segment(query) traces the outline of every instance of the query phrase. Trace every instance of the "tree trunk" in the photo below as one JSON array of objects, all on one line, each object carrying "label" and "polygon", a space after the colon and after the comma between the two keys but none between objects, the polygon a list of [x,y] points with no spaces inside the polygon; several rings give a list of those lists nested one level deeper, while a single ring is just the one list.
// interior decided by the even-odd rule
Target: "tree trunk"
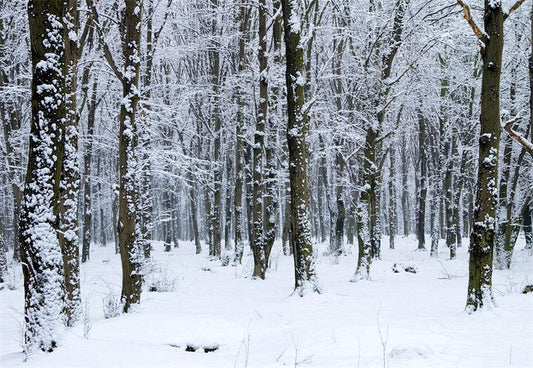
[{"label": "tree trunk", "polygon": [[395,151],[392,145],[389,158],[390,162],[389,171],[389,182],[388,186],[389,198],[389,249],[395,249],[396,222],[397,221],[396,214],[396,202],[395,177],[394,173],[395,171]]},{"label": "tree trunk", "polygon": [[230,142],[227,139],[228,150],[226,154],[226,183],[227,181],[225,192],[225,209],[224,232],[224,247],[225,251],[231,251],[232,247],[231,245],[232,225],[233,210],[232,201],[232,190],[229,189],[234,187],[233,180],[233,161],[232,156],[233,156]]},{"label": "tree trunk", "polygon": [[[210,256],[220,259],[222,246],[221,226],[222,216],[222,186],[223,164],[221,158],[222,121],[221,100],[221,89],[222,79],[220,67],[220,48],[215,41],[210,47],[209,55],[211,66],[211,71],[213,94],[213,117],[214,123],[213,132],[214,136],[213,153],[213,161],[214,165],[213,172],[213,200],[211,218],[212,244]],[[211,25],[212,37],[216,37],[218,32],[218,26],[216,17],[211,20]],[[217,13],[219,5],[218,0],[211,0],[212,9]]]},{"label": "tree trunk", "polygon": [[[91,198],[91,187],[92,189],[91,176],[92,143],[94,132],[94,128],[96,109],[96,97],[98,84],[96,80],[93,83],[91,97],[90,101],[88,105],[87,138],[84,151],[83,192],[83,207],[82,250],[82,256],[81,261],[85,262],[90,259],[91,228],[93,216],[92,217]],[[88,69],[87,71],[87,80],[88,78]]]},{"label": "tree trunk", "polygon": [[64,285],[66,296],[64,311],[68,327],[74,325],[80,316],[81,310],[80,278],[78,236],[78,207],[79,185],[80,180],[78,154],[78,120],[76,92],[77,88],[77,68],[79,56],[78,50],[79,15],[77,7],[77,0],[69,0],[67,4],[67,11],[65,23],[66,27],[65,45],[66,63],[64,71],[66,79],[66,114],[63,139],[64,143],[64,152],[61,171],[59,209],[60,225],[58,235],[59,244],[62,250],[64,269]]},{"label": "tree trunk", "polygon": [[531,208],[531,202],[530,204],[525,206],[524,208],[523,219],[523,225],[526,243],[526,244],[525,248],[529,250],[530,255],[533,249],[533,233],[532,220],[533,212]]},{"label": "tree trunk", "polygon": [[286,73],[288,122],[287,127],[287,136],[289,155],[289,177],[291,192],[290,196],[291,200],[290,204],[292,243],[295,271],[295,293],[302,296],[308,291],[320,292],[316,278],[309,216],[309,191],[307,171],[307,149],[305,140],[307,135],[309,120],[305,106],[305,86],[304,73],[303,46],[300,39],[301,35],[299,26],[298,4],[297,0],[282,0],[282,5],[284,25],[284,35],[286,47]]},{"label": "tree trunk", "polygon": [[138,231],[136,220],[136,213],[139,204],[135,178],[136,168],[136,157],[135,152],[137,144],[136,115],[139,97],[138,84],[139,86],[140,52],[142,0],[125,1],[124,21],[125,32],[122,47],[124,58],[124,68],[122,81],[123,97],[120,109],[119,148],[119,193],[118,236],[122,265],[122,294],[121,298],[126,314],[132,305],[140,302],[142,281],[141,276],[139,248],[137,243]]},{"label": "tree trunk", "polygon": [[427,162],[426,135],[425,118],[420,110],[418,111],[419,131],[418,129],[419,151],[419,165],[420,171],[418,201],[417,226],[418,250],[425,250],[425,219],[426,215],[427,179]]},{"label": "tree trunk", "polygon": [[407,154],[406,150],[407,144],[405,135],[403,135],[402,138],[401,152],[402,166],[402,192],[401,196],[402,208],[403,235],[406,238],[410,233],[410,223],[409,218],[410,208],[409,203],[408,178],[408,169]]},{"label": "tree trunk", "polygon": [[31,101],[32,113],[26,181],[21,207],[20,224],[21,261],[24,280],[25,307],[24,312],[24,341],[26,354],[35,348],[51,352],[57,345],[58,330],[61,324],[64,302],[63,277],[63,259],[57,236],[59,218],[58,212],[54,207],[59,201],[59,189],[63,152],[63,144],[58,138],[62,137],[64,129],[61,123],[66,117],[66,91],[65,70],[67,58],[65,51],[66,32],[65,17],[66,9],[62,1],[33,0],[28,3],[28,11],[33,75],[31,89]]},{"label": "tree trunk", "polygon": [[258,55],[259,67],[259,97],[254,138],[253,157],[253,194],[252,221],[253,225],[251,246],[253,251],[254,263],[253,277],[264,279],[266,270],[265,245],[264,228],[265,224],[263,202],[263,197],[265,189],[263,168],[265,139],[265,128],[267,116],[268,105],[267,54],[267,37],[266,22],[267,12],[265,0],[259,0],[258,17],[258,27],[259,49]]},{"label": "tree trunk", "polygon": [[466,308],[469,313],[493,305],[492,280],[493,252],[496,218],[498,170],[498,157],[500,137],[500,76],[502,68],[503,39],[504,35],[503,25],[504,17],[500,1],[485,0],[484,15],[485,34],[490,36],[490,38],[483,36],[484,47],[482,51],[483,66],[481,96],[481,129],[479,143],[478,171],[473,226],[470,241],[469,279]]},{"label": "tree trunk", "polygon": [[6,276],[8,270],[7,255],[7,249],[5,239],[5,234],[3,226],[3,225],[0,221],[0,284],[4,282],[5,282],[5,274]]},{"label": "tree trunk", "polygon": [[200,241],[200,237],[198,225],[198,214],[197,216],[198,207],[197,209],[198,203],[197,194],[193,177],[192,171],[193,167],[190,168],[188,175],[189,193],[191,217],[193,232],[195,247],[195,254],[201,254],[202,250]]},{"label": "tree trunk", "polygon": [[335,190],[336,198],[337,214],[335,224],[335,254],[338,255],[344,253],[344,239],[346,211],[345,207],[344,196],[343,176],[344,168],[344,160],[342,156],[341,152],[337,151],[336,154],[337,182]]},{"label": "tree trunk", "polygon": [[450,259],[456,259],[456,238],[455,227],[453,223],[453,200],[454,196],[453,187],[453,169],[456,152],[456,147],[457,141],[455,137],[451,136],[450,138],[450,142],[445,145],[449,148],[445,150],[445,156],[447,161],[444,178],[444,199],[445,207],[444,205],[446,232],[446,244],[449,248],[450,255]]},{"label": "tree trunk", "polygon": [[[243,138],[244,116],[245,105],[243,99],[244,92],[239,84],[236,88],[236,104],[237,106],[235,136],[236,134],[235,153],[235,174],[234,207],[234,227],[235,231],[234,238],[234,244],[235,252],[233,264],[241,264],[244,248],[244,243],[243,238],[245,231],[242,224],[243,208],[243,188],[245,169],[243,162]],[[245,35],[248,31],[249,25],[249,10],[245,0],[241,0],[239,6],[239,52],[238,73],[240,74],[245,70],[247,61],[246,58],[246,48]]]}]

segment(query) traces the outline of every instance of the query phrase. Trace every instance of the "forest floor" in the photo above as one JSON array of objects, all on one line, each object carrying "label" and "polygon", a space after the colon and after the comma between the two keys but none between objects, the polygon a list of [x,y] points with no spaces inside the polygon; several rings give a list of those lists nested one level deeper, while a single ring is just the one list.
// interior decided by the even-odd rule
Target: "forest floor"
[{"label": "forest floor", "polygon": [[[23,305],[22,277],[20,271],[13,272],[0,294],[0,367],[266,367],[533,367],[533,294],[522,295],[522,288],[533,281],[533,257],[523,250],[524,240],[520,237],[510,271],[494,271],[494,287],[497,307],[470,315],[464,312],[468,278],[467,245],[459,248],[457,260],[448,260],[447,248],[441,247],[439,259],[431,259],[428,252],[415,251],[416,239],[397,237],[396,251],[387,249],[388,241],[384,238],[382,259],[372,264],[371,281],[349,282],[356,263],[356,249],[349,249],[350,254],[337,258],[322,256],[327,244],[319,245],[318,274],[323,290],[322,294],[303,297],[292,295],[294,275],[292,258],[281,253],[280,245],[276,243],[272,256],[272,267],[264,281],[250,279],[253,262],[250,254],[244,256],[242,265],[223,267],[220,261],[211,261],[204,255],[195,255],[193,243],[181,242],[179,248],[165,254],[162,243],[154,243],[153,258],[140,305],[131,313],[105,319],[103,312],[110,313],[120,293],[121,281],[120,259],[112,247],[93,246],[90,262],[82,265],[83,320],[75,327],[64,332],[58,349],[52,353],[34,353],[25,363],[20,343]],[[416,267],[418,273],[392,272],[394,263]],[[151,288],[173,290],[166,292],[147,291]]]}]

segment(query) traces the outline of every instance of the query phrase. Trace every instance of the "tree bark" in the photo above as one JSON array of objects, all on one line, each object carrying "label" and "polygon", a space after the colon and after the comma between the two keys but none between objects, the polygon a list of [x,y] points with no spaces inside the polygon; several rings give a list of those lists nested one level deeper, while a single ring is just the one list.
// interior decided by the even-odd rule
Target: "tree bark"
[{"label": "tree bark", "polygon": [[140,59],[140,46],[141,32],[140,28],[142,16],[142,0],[129,0],[125,2],[124,21],[124,34],[122,42],[122,49],[124,57],[124,69],[122,79],[123,99],[120,107],[119,148],[119,191],[118,236],[122,265],[122,294],[121,298],[124,312],[128,312],[132,305],[140,302],[142,282],[140,264],[140,256],[137,242],[139,229],[136,220],[136,214],[139,204],[135,178],[137,164],[136,155],[137,140],[136,117],[138,103],[140,96],[138,88],[139,83]]},{"label": "tree bark", "polygon": [[481,96],[481,129],[479,143],[478,169],[475,206],[472,232],[470,238],[469,280],[466,307],[467,313],[492,306],[494,302],[492,290],[492,277],[493,253],[496,219],[498,168],[498,157],[500,137],[500,76],[502,68],[502,55],[504,43],[503,39],[504,35],[503,25],[504,17],[500,1],[485,0],[484,9],[484,27],[485,31],[482,40],[484,46],[481,53],[483,61]]},{"label": "tree bark", "polygon": [[305,82],[303,52],[303,46],[301,42],[301,32],[299,27],[298,2],[294,0],[282,0],[282,5],[284,25],[284,36],[286,48],[286,73],[288,122],[287,127],[287,137],[289,153],[289,177],[291,192],[290,196],[291,200],[290,204],[292,243],[295,271],[295,293],[302,296],[308,291],[319,292],[314,265],[313,247],[311,241],[311,233],[309,215],[309,192],[307,168],[307,149],[305,140],[307,135],[309,120],[305,105]]},{"label": "tree bark", "polygon": [[25,305],[24,310],[24,349],[27,353],[36,348],[46,351],[55,350],[64,305],[63,274],[63,259],[57,235],[59,221],[58,212],[54,207],[59,201],[59,189],[63,152],[63,146],[60,138],[65,131],[61,123],[67,116],[66,82],[64,73],[67,60],[65,41],[65,8],[62,1],[33,0],[28,3],[28,11],[33,75],[31,89],[31,101],[32,113],[26,181],[21,207],[20,224],[21,261],[24,280]]},{"label": "tree bark", "polygon": [[60,225],[58,235],[59,244],[62,250],[64,269],[64,285],[66,296],[64,311],[67,325],[73,326],[79,318],[81,313],[80,277],[79,260],[78,233],[78,201],[80,177],[78,155],[78,116],[76,95],[77,87],[77,68],[79,56],[78,48],[79,16],[77,0],[68,0],[65,24],[66,28],[64,36],[66,61],[64,72],[66,88],[66,112],[63,141],[64,149],[61,171],[59,209]]},{"label": "tree bark", "polygon": [[259,97],[254,138],[253,157],[253,193],[252,216],[253,227],[252,232],[251,246],[253,251],[254,263],[253,277],[265,279],[266,263],[267,263],[265,254],[266,248],[264,233],[265,220],[264,218],[263,197],[265,190],[263,167],[265,143],[265,130],[268,106],[268,91],[267,68],[268,64],[267,55],[267,38],[266,21],[267,15],[266,0],[259,0],[258,17],[258,27],[259,49],[258,53],[259,69]]},{"label": "tree bark", "polygon": [[426,208],[427,186],[427,162],[426,135],[425,118],[420,110],[418,111],[419,131],[418,129],[419,147],[419,169],[420,169],[418,201],[417,226],[418,250],[425,250],[425,226]]}]

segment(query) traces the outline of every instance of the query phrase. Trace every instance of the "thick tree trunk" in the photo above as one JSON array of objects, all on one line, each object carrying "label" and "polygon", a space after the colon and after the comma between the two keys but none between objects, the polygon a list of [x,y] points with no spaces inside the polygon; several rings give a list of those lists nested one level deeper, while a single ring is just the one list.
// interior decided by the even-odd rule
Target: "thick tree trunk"
[{"label": "thick tree trunk", "polygon": [[[279,217],[278,211],[280,206],[279,195],[279,181],[277,177],[278,163],[278,158],[276,155],[276,142],[282,113],[281,98],[282,96],[281,81],[275,79],[271,89],[269,104],[268,125],[267,131],[268,133],[267,140],[265,144],[266,152],[266,164],[265,177],[266,197],[264,198],[265,216],[265,256],[267,267],[269,267],[270,254],[276,237],[276,224]],[[272,40],[273,56],[269,69],[276,71],[281,70],[282,64],[282,53],[281,49],[282,39],[282,27],[283,27],[281,14],[277,14],[272,21]],[[276,14],[281,8],[281,4],[279,0],[273,0],[273,14]]]},{"label": "thick tree trunk", "polygon": [[498,168],[498,159],[500,136],[500,76],[502,68],[502,55],[504,43],[504,33],[503,26],[504,16],[500,1],[485,0],[484,17],[485,34],[491,38],[483,36],[484,47],[482,49],[483,68],[482,73],[481,104],[481,129],[479,141],[478,174],[477,178],[476,199],[474,212],[473,227],[470,239],[469,280],[466,307],[466,311],[471,312],[493,305],[492,280],[493,253],[496,219]]},{"label": "thick tree trunk", "polygon": [[118,236],[122,265],[122,300],[124,312],[128,312],[132,305],[140,302],[142,281],[141,277],[140,250],[137,243],[138,229],[136,222],[136,213],[139,204],[135,178],[136,168],[136,159],[135,152],[137,144],[136,113],[140,95],[138,90],[140,65],[140,51],[142,4],[141,0],[125,1],[124,23],[125,31],[122,47],[124,58],[124,68],[122,81],[123,95],[119,117],[120,122],[119,133],[119,191]]},{"label": "thick tree trunk", "polygon": [[64,269],[64,285],[66,296],[64,312],[67,326],[73,326],[80,316],[81,308],[78,232],[78,207],[79,185],[80,180],[78,154],[78,120],[76,92],[77,88],[78,43],[79,21],[79,15],[77,5],[77,0],[69,0],[67,4],[67,12],[65,22],[65,44],[66,64],[64,69],[66,88],[66,111],[64,138],[64,151],[61,172],[59,216],[60,224],[58,235],[59,244],[62,250]]},{"label": "thick tree trunk", "polygon": [[64,130],[61,123],[67,116],[66,82],[64,73],[67,59],[65,51],[66,31],[65,18],[66,8],[61,1],[34,0],[29,2],[28,9],[33,75],[31,89],[32,98],[31,103],[32,110],[26,183],[21,206],[20,223],[21,262],[24,279],[25,308],[24,313],[24,337],[25,349],[27,353],[35,348],[51,352],[57,345],[58,330],[62,320],[64,294],[63,285],[63,262],[61,250],[57,236],[58,226],[58,212],[54,207],[59,201],[59,188],[63,155],[63,146],[59,138],[63,136]]},{"label": "thick tree trunk", "polygon": [[309,120],[305,106],[305,90],[304,71],[303,48],[299,26],[298,4],[297,0],[282,0],[282,5],[284,25],[284,35],[286,47],[286,73],[288,122],[287,127],[287,136],[289,155],[289,177],[291,192],[290,196],[291,200],[290,204],[292,243],[295,271],[295,293],[302,296],[308,291],[319,292],[314,265],[314,260],[309,217],[309,192],[307,168],[307,149],[305,140],[307,135]]}]

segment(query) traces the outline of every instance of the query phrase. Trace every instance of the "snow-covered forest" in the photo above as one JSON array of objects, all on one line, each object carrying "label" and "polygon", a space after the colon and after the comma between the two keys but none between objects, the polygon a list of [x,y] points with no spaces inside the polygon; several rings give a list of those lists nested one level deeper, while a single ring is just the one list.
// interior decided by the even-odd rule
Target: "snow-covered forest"
[{"label": "snow-covered forest", "polygon": [[0,261],[0,367],[282,367],[533,367],[533,2],[525,0],[0,0]]}]

